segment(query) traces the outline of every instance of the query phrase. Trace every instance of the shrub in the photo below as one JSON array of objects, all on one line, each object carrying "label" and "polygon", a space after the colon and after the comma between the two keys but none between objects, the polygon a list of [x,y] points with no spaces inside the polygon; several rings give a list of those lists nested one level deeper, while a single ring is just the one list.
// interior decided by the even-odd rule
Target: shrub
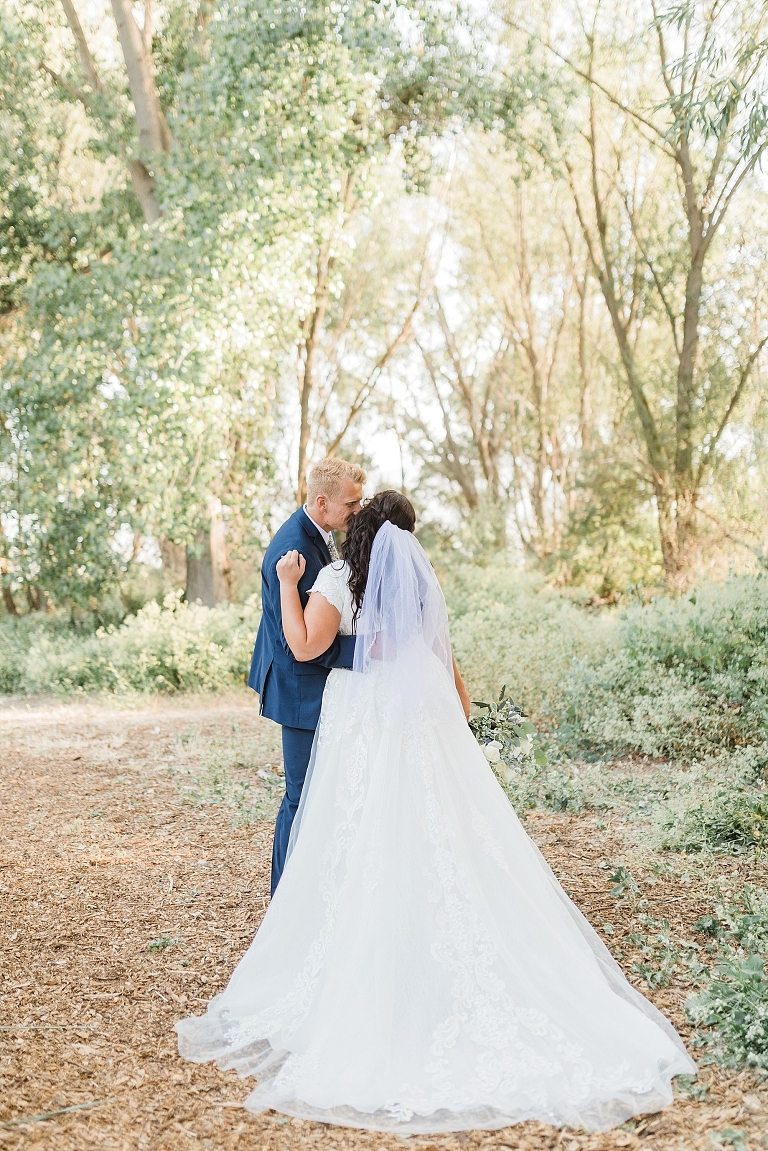
[{"label": "shrub", "polygon": [[581,812],[584,808],[592,805],[591,792],[583,786],[578,769],[563,763],[548,763],[545,768],[530,762],[523,765],[515,775],[502,783],[516,811],[520,812],[535,808],[557,812]]},{"label": "shrub", "polygon": [[709,1047],[712,1058],[727,1066],[739,1067],[746,1066],[768,1070],[768,980],[765,975],[765,963],[762,955],[752,954],[744,958],[733,958],[723,961],[714,968],[709,985],[698,995],[689,999],[686,1008],[689,1019],[698,1026],[710,1029],[710,1035],[698,1038]]},{"label": "shrub", "polygon": [[651,934],[636,930],[629,933],[626,940],[638,957],[633,960],[630,971],[642,978],[650,988],[667,987],[674,981],[689,985],[700,983],[707,977],[707,969],[700,959],[700,947],[697,943],[677,937],[672,930],[667,919],[656,919],[649,915],[641,914],[637,921],[640,926],[649,930]]},{"label": "shrub", "polygon": [[476,698],[489,698],[505,683],[524,711],[556,730],[561,744],[591,756],[636,753],[691,762],[749,746],[768,764],[768,577],[735,577],[721,584],[705,583],[687,598],[663,598],[616,613],[585,610],[583,602],[545,587],[540,580],[505,569],[461,567],[443,579],[451,615],[452,639],[461,668]]},{"label": "shrub", "polygon": [[706,849],[737,853],[768,844],[768,789],[758,774],[763,764],[763,749],[743,748],[729,756],[722,756],[705,766],[697,765],[688,772],[678,772],[670,782],[671,797],[657,805],[652,814],[652,842],[656,848],[696,853]]},{"label": "shrub", "polygon": [[546,587],[541,580],[503,567],[477,568],[465,564],[442,578],[451,617],[451,639],[462,674],[474,699],[495,699],[503,683],[525,713],[551,726],[563,718],[568,704],[567,694],[568,672],[575,657],[599,662],[616,628],[611,616],[590,614],[578,606],[584,597],[575,599]]},{"label": "shrub", "polygon": [[714,914],[701,917],[694,925],[694,931],[713,937],[747,953],[756,952],[768,955],[768,891],[747,884],[738,894],[732,903],[721,902],[715,905]]},{"label": "shrub", "polygon": [[570,672],[566,715],[580,744],[613,753],[629,751],[690,761],[748,745],[760,750],[764,767],[768,760],[768,577],[735,577],[722,584],[704,584],[686,599],[660,599],[624,613],[616,642],[597,660],[580,656]]},{"label": "shrub", "polygon": [[[709,798],[691,791],[692,778],[677,777],[677,791],[656,823],[665,845],[696,851],[700,846],[757,844],[765,799],[755,782],[768,763],[768,577],[735,577],[722,584],[705,584],[687,598],[661,599],[623,612],[587,610],[583,596],[547,589],[543,581],[500,564],[480,569],[464,562],[443,575],[455,653],[474,699],[494,699],[503,683],[524,713],[548,729],[553,739],[549,766],[526,764],[515,785],[520,803],[539,802],[564,809],[582,803],[585,778],[557,764],[564,751],[589,759],[632,752],[710,766],[697,769],[699,785],[712,789],[719,779],[728,794]],[[0,690],[19,692],[91,692],[134,693],[221,689],[245,681],[259,617],[258,596],[243,605],[209,609],[170,597],[161,606],[152,601],[127,619],[90,633],[59,616],[28,616],[0,624]],[[727,755],[751,756],[749,772],[725,781]]]},{"label": "shrub", "polygon": [[696,1041],[709,1049],[709,1058],[733,1067],[749,1066],[768,1071],[768,980],[765,973],[765,958],[768,953],[768,892],[747,884],[731,903],[719,902],[714,909],[714,914],[701,917],[694,925],[694,931],[714,939],[724,955],[710,974],[708,984],[700,994],[688,1000],[686,1010],[691,1021],[706,1031],[697,1034]]},{"label": "shrub", "polygon": [[56,622],[29,618],[4,623],[0,660],[0,683],[4,691],[69,693],[86,691],[118,693],[174,692],[185,690],[219,690],[245,682],[259,619],[259,605],[255,596],[245,604],[212,609],[180,602],[178,595],[170,595],[161,606],[153,601],[118,626],[111,626],[85,636],[71,628],[63,632]]}]

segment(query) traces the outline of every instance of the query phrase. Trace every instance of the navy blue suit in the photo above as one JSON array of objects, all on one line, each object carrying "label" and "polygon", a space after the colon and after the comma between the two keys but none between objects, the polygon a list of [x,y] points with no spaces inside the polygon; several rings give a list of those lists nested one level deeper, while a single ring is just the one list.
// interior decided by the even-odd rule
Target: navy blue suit
[{"label": "navy blue suit", "polygon": [[297,810],[309,761],[314,733],[319,719],[326,677],[333,667],[352,668],[354,653],[354,636],[337,636],[330,648],[314,661],[298,662],[288,647],[282,627],[279,581],[276,574],[276,563],[288,551],[297,550],[305,557],[306,567],[298,585],[301,604],[305,608],[312,587],[321,569],[331,562],[331,556],[320,531],[300,507],[280,528],[269,545],[262,563],[262,616],[257,636],[248,683],[259,695],[261,713],[281,725],[286,791],[277,817],[272,860],[272,890],[273,894],[282,873],[292,824]]}]

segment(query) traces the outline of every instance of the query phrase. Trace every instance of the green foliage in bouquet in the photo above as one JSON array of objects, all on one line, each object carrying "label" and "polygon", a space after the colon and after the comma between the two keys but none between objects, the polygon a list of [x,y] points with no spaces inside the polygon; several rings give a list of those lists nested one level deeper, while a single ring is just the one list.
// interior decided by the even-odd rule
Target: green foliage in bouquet
[{"label": "green foliage in bouquet", "polygon": [[546,753],[538,738],[536,728],[512,699],[506,696],[506,684],[496,701],[490,703],[476,702],[475,706],[483,709],[484,714],[473,716],[469,722],[470,728],[483,749],[485,756],[516,810],[523,811],[535,807],[558,811],[567,810],[581,810],[586,804],[585,794],[578,782],[578,773],[575,768],[572,773],[561,766],[549,763]]},{"label": "green foliage in bouquet", "polygon": [[475,701],[475,706],[484,709],[485,714],[470,718],[470,727],[483,748],[487,759],[492,765],[503,761],[509,771],[527,759],[532,759],[537,766],[543,767],[547,766],[547,757],[542,747],[536,743],[536,727],[524,715],[521,708],[510,698],[506,696],[506,686],[504,684],[497,701],[489,703]]}]

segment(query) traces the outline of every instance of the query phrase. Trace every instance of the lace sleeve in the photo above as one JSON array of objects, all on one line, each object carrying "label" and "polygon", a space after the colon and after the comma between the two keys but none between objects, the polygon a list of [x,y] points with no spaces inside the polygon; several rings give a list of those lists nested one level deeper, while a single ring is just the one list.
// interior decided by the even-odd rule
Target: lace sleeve
[{"label": "lace sleeve", "polygon": [[344,589],[346,581],[343,569],[339,570],[337,564],[330,564],[321,570],[314,584],[310,590],[310,594],[318,591],[342,615],[344,607]]}]

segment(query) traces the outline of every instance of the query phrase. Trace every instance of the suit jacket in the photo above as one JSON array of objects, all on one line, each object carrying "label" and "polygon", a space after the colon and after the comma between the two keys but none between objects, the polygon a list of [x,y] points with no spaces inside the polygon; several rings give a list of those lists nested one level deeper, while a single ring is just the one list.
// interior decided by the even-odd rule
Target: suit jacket
[{"label": "suit jacket", "polygon": [[337,667],[351,668],[353,663],[354,636],[337,636],[330,648],[314,661],[298,662],[288,647],[282,627],[279,581],[276,574],[276,563],[289,550],[297,549],[306,558],[306,569],[298,585],[302,607],[306,606],[310,590],[322,568],[332,561],[321,532],[300,507],[280,528],[269,545],[262,563],[262,616],[257,635],[248,683],[260,696],[260,712],[281,725],[310,730],[316,728],[319,718],[325,681],[331,669]]}]

